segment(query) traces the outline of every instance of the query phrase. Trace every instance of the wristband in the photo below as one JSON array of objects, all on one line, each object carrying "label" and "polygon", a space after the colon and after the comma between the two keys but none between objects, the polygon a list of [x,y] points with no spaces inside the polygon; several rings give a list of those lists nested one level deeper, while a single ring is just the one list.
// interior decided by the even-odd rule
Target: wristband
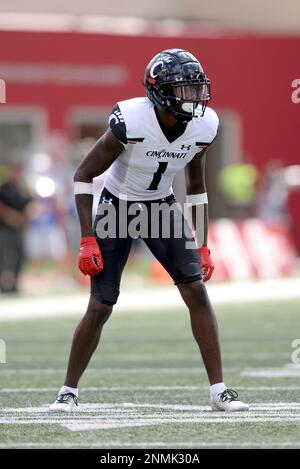
[{"label": "wristband", "polygon": [[74,193],[75,195],[82,194],[86,194],[93,195],[93,183],[89,183],[77,181],[75,182],[74,183]]},{"label": "wristband", "polygon": [[186,198],[186,203],[189,205],[199,205],[206,204],[208,203],[208,199],[206,191],[205,193],[193,194],[187,195]]}]

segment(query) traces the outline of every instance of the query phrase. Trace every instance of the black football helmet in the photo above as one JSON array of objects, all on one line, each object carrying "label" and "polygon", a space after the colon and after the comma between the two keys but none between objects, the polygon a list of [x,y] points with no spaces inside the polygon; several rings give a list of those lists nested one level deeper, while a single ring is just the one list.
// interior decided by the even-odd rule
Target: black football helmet
[{"label": "black football helmet", "polygon": [[150,61],[145,70],[144,85],[147,91],[147,95],[156,108],[162,111],[170,112],[174,113],[178,120],[185,122],[191,120],[195,115],[195,109],[201,103],[203,116],[208,102],[211,98],[210,87],[210,82],[207,78],[201,65],[197,59],[190,53],[181,49],[168,49],[160,52]]}]

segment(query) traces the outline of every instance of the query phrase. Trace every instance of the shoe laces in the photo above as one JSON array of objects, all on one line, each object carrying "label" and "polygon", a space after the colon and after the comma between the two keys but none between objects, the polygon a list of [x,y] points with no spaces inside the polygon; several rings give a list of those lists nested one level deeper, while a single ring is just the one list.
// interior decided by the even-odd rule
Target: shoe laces
[{"label": "shoe laces", "polygon": [[227,388],[229,389],[226,389],[221,393],[218,394],[219,397],[222,402],[229,402],[236,401],[238,396],[238,394],[235,390],[231,389]]},{"label": "shoe laces", "polygon": [[74,401],[75,405],[78,406],[78,400],[76,396],[72,393],[64,393],[66,394],[62,394],[58,395],[57,400],[56,398],[56,403],[59,403],[68,404],[72,401]]}]

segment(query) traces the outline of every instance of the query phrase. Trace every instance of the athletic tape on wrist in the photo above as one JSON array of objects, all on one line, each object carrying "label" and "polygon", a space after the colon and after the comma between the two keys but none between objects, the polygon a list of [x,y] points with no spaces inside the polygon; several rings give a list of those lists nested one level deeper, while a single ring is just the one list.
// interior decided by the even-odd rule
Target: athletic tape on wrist
[{"label": "athletic tape on wrist", "polygon": [[76,181],[75,183],[74,181],[74,193],[75,195],[82,194],[86,194],[93,195],[93,183],[89,183]]},{"label": "athletic tape on wrist", "polygon": [[197,205],[206,204],[208,203],[208,199],[206,191],[205,193],[193,194],[187,195],[186,198],[186,203],[189,205]]}]

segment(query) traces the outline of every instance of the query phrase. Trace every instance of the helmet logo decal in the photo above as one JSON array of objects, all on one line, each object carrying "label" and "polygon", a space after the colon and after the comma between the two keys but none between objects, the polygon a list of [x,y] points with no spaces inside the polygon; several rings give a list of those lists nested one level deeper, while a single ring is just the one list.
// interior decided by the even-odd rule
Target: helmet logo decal
[{"label": "helmet logo decal", "polygon": [[157,62],[156,62],[152,65],[149,73],[151,78],[153,78],[157,77],[158,73],[155,73],[156,66],[157,68],[159,65],[163,65],[163,61],[159,61]]}]

